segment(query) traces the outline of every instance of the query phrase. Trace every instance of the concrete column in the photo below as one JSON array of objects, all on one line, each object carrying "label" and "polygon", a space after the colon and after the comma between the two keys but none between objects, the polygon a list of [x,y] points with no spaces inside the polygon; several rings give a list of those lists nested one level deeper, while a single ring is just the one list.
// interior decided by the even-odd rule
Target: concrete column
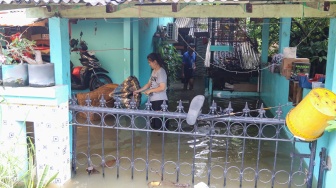
[{"label": "concrete column", "polygon": [[[264,64],[268,62],[268,58],[269,40],[269,31],[270,27],[269,22],[270,24],[270,20],[269,18],[265,18],[263,19],[262,34],[262,46],[261,51],[262,49],[261,58],[261,63]],[[258,81],[258,91],[261,91],[263,88],[263,72],[262,70],[259,74]]]},{"label": "concrete column", "polygon": [[291,22],[291,18],[281,18],[280,21],[279,41],[279,53],[283,53],[283,49],[286,47],[289,47],[290,40]]},{"label": "concrete column", "polygon": [[131,51],[132,46],[133,34],[132,26],[133,26],[131,22],[132,19],[130,18],[124,18],[124,22],[123,27],[124,33],[123,38],[124,36],[124,45],[123,43],[124,49],[124,80],[132,74],[133,74],[133,66],[132,49]]},{"label": "concrete column", "polygon": [[[336,93],[336,77],[334,72],[336,69],[336,57],[335,53],[336,47],[336,18],[331,18],[330,20],[329,29],[328,50],[327,56],[326,75],[325,87],[330,90]],[[322,143],[327,145],[327,155],[330,160],[330,164],[335,164],[336,154],[336,132],[334,131],[329,134],[325,135],[329,135],[328,142],[326,143]],[[324,181],[324,186],[322,187],[328,187],[333,185],[335,181],[336,169],[334,166],[330,170],[326,171],[326,175]]]},{"label": "concrete column", "polygon": [[71,87],[70,64],[70,49],[69,40],[70,42],[69,33],[69,26],[68,19],[64,18],[54,17],[50,18],[49,19],[49,24],[50,46],[50,50],[51,62],[55,64],[55,79],[56,85],[68,85],[68,89],[70,95],[71,93]]},{"label": "concrete column", "polygon": [[262,31],[262,45],[261,50],[262,48],[261,59],[261,63],[267,63],[268,57],[269,41],[269,32],[270,24],[269,26],[270,20],[269,18],[264,18],[263,22]]},{"label": "concrete column", "polygon": [[[69,20],[66,18],[53,17],[48,19],[49,24],[50,46],[50,50],[51,62],[55,64],[55,79],[56,85],[66,85],[68,90],[68,98],[70,98],[71,93],[71,83],[70,60],[70,47],[69,40],[70,42],[69,24]],[[70,137],[69,142],[70,148],[70,152],[72,152],[72,129],[70,126],[70,131],[69,135]],[[67,118],[71,119],[71,114],[69,114]]]},{"label": "concrete column", "polygon": [[35,155],[36,159],[35,164],[37,171],[37,179],[41,179],[45,167],[49,168],[46,177],[48,179],[58,172],[57,178],[52,182],[61,186],[71,178],[69,135],[69,126],[68,115],[69,113],[67,85],[58,85],[53,87],[40,88],[24,87],[10,88],[12,87],[0,88],[0,92],[6,101],[0,104],[2,119],[0,129],[0,146],[2,150],[9,150],[14,157],[18,157],[19,160],[17,165],[21,167],[27,167],[27,148],[26,123],[33,123],[34,127],[34,135]]},{"label": "concrete column", "polygon": [[335,52],[336,48],[336,18],[331,18],[330,21],[329,31],[328,48],[327,59],[326,72],[326,76],[325,87],[328,89],[334,91],[332,92],[336,92],[336,76],[334,76],[334,70],[336,70],[336,62],[335,64],[336,58]]},{"label": "concrete column", "polygon": [[140,66],[139,53],[139,31],[139,22],[137,21],[133,21],[133,27],[132,25],[133,31],[133,36],[132,45],[131,43],[132,48],[131,53],[133,58],[131,59],[132,67],[132,75],[136,76],[139,80],[140,74],[140,69],[139,71]]}]

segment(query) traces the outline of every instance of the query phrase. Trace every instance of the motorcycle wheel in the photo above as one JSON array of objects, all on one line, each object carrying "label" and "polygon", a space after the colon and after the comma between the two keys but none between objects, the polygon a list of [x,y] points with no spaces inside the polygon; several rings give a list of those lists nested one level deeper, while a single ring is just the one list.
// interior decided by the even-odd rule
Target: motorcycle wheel
[{"label": "motorcycle wheel", "polygon": [[97,74],[95,77],[94,74],[91,80],[90,79],[89,87],[90,91],[92,91],[106,84],[113,83],[111,78],[108,76],[104,74]]}]

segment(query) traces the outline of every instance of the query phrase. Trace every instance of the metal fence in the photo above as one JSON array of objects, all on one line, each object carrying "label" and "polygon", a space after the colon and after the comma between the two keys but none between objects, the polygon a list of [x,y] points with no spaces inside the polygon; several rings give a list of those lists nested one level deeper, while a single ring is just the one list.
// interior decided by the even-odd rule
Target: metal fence
[{"label": "metal fence", "polygon": [[[231,103],[226,108],[217,106],[213,101],[208,114],[200,114],[196,124],[191,126],[186,123],[187,114],[181,101],[179,101],[175,111],[169,111],[167,104],[163,102],[161,111],[152,111],[150,101],[146,102],[144,109],[138,109],[134,101],[131,101],[128,109],[122,108],[121,102],[117,99],[114,108],[107,108],[103,95],[99,107],[92,107],[89,97],[86,101],[86,106],[78,106],[75,98],[70,100],[70,110],[72,114],[73,136],[73,169],[76,173],[77,166],[84,166],[89,173],[93,173],[96,168],[101,168],[104,177],[107,171],[113,169],[116,176],[119,178],[121,170],[130,172],[132,180],[138,171],[145,174],[147,182],[151,173],[159,174],[161,181],[165,181],[168,176],[173,178],[176,186],[187,187],[194,185],[200,179],[210,186],[214,184],[229,187],[312,187],[314,163],[316,151],[316,142],[302,142],[293,137],[286,128],[284,119],[279,118],[282,112],[279,106],[276,112],[276,117],[270,118],[265,115],[265,108],[261,105],[260,109],[250,110],[247,104],[241,112],[232,112]],[[153,118],[158,118],[163,122],[160,130],[151,129],[150,123]],[[98,137],[99,149],[92,149],[93,130],[100,132]],[[294,149],[297,144],[302,148],[307,147],[309,153],[301,154]],[[160,154],[155,156],[150,154],[152,150],[151,147],[156,147],[156,152]],[[85,134],[78,134],[78,128],[85,128]],[[126,144],[122,139],[127,134],[130,140]],[[77,142],[80,137],[86,141],[84,145]],[[113,142],[112,146],[107,147],[106,139]],[[157,168],[152,167],[153,162],[158,164]],[[126,154],[121,148],[128,147]],[[168,154],[167,151],[173,151]]]}]

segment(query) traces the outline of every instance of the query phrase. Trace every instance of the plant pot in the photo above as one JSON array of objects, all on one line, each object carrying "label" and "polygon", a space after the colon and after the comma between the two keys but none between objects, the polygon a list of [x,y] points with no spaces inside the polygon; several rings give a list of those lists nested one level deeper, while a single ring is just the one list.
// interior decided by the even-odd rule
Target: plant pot
[{"label": "plant pot", "polygon": [[26,64],[16,64],[12,65],[2,65],[2,72],[3,86],[19,87],[28,86],[28,65]]},{"label": "plant pot", "polygon": [[46,63],[44,64],[29,64],[28,66],[29,82],[29,86],[34,87],[47,87],[54,86],[55,84],[55,80],[54,63]]}]

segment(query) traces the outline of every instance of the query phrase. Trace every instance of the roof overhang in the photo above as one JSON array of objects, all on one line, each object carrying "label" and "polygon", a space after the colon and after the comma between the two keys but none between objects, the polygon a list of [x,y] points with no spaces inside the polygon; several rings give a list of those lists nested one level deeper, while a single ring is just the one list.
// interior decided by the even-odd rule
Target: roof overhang
[{"label": "roof overhang", "polygon": [[32,18],[26,18],[26,9],[16,9],[14,10],[0,11],[0,26],[36,26],[40,25],[41,26],[45,26],[47,20],[46,19]]},{"label": "roof overhang", "polygon": [[[63,5],[67,4],[71,5],[80,4],[88,4],[94,6],[105,5],[110,4],[117,5],[130,2],[134,2],[142,4],[165,3],[209,3],[216,4],[220,3],[224,4],[239,3],[247,3],[270,4],[277,4],[282,3],[286,4],[297,3],[305,3],[309,2],[314,3],[322,3],[327,1],[323,0],[146,0],[91,0],[42,0],[44,1],[38,0],[0,0],[0,4],[5,4],[28,5],[38,5],[63,4]],[[332,2],[336,0],[329,0],[328,2]]]},{"label": "roof overhang", "polygon": [[252,18],[307,17],[336,17],[336,4],[332,4],[335,0],[330,1],[310,0],[302,0],[280,1],[271,0],[265,1],[247,1],[239,0],[235,1],[193,0],[161,0],[145,1],[141,0],[137,1],[124,1],[118,0],[114,1],[106,0],[93,0],[73,1],[65,0],[61,1],[51,0],[35,0],[29,4],[24,1],[20,4],[16,4],[21,0],[0,0],[1,5],[0,10],[6,10],[22,8],[27,8],[27,17],[32,18],[47,18],[55,16],[59,16],[65,18],[73,18],[77,19],[84,18],[136,18],[171,17],[207,18],[209,17],[218,18],[222,17],[241,18],[252,17]]}]

